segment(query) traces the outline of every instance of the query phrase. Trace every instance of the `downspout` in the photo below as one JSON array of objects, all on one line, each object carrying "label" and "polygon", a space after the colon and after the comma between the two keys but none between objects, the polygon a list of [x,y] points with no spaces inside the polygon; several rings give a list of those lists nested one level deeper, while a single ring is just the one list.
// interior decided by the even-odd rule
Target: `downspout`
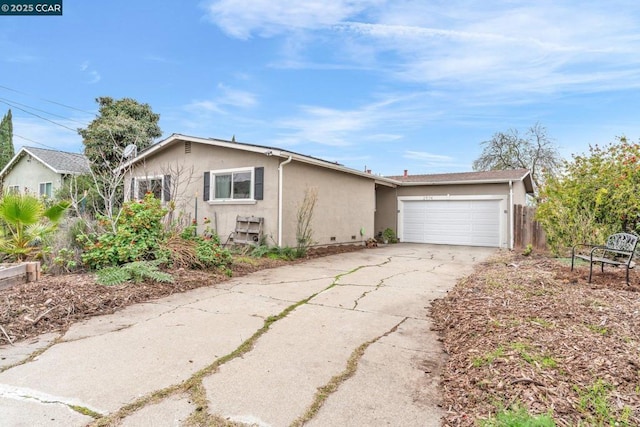
[{"label": "downspout", "polygon": [[512,250],[514,249],[514,224],[513,201],[513,184],[512,180],[509,180],[509,210],[508,208],[509,216],[508,220],[509,222],[510,238],[509,249]]},{"label": "downspout", "polygon": [[292,161],[292,156],[289,156],[288,159],[280,163],[278,169],[279,174],[278,201],[278,246],[282,248],[282,235],[283,221],[282,217],[283,209],[283,172],[284,166]]}]

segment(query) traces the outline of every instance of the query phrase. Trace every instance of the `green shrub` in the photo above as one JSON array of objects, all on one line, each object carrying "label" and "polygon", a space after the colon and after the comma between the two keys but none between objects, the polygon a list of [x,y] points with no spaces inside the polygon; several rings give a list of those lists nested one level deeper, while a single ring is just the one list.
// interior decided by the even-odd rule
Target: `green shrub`
[{"label": "green shrub", "polygon": [[207,268],[225,268],[232,263],[232,257],[230,252],[222,247],[213,240],[203,238],[197,242],[195,250],[197,259]]},{"label": "green shrub", "polygon": [[[123,207],[121,215],[117,218],[117,232],[106,232],[98,236],[82,236],[85,252],[82,256],[83,262],[91,268],[96,269],[109,266],[115,266],[130,262],[164,258],[168,254],[162,248],[162,244],[166,239],[162,220],[167,211],[162,208],[160,200],[156,199],[152,194],[148,193],[143,200],[126,202]],[[108,221],[102,217],[103,222]]]},{"label": "green shrub", "polygon": [[394,230],[390,228],[386,228],[382,233],[382,237],[384,242],[391,243],[398,243],[398,240]]}]

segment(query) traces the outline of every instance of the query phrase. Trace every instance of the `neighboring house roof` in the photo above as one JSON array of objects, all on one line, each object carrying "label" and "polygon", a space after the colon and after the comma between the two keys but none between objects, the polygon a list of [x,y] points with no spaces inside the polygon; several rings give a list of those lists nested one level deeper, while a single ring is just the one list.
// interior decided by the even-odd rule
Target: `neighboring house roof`
[{"label": "neighboring house roof", "polygon": [[83,154],[77,153],[72,153],[48,149],[32,147],[22,147],[19,151],[0,172],[0,177],[4,177],[13,167],[22,156],[29,155],[34,158],[54,172],[60,174],[66,174],[77,175],[90,172],[89,160]]},{"label": "neighboring house roof", "polygon": [[153,154],[181,141],[187,141],[251,152],[264,154],[268,156],[275,156],[287,159],[291,157],[294,160],[305,163],[312,164],[334,170],[375,180],[378,183],[391,186],[395,186],[386,178],[369,173],[357,170],[346,167],[336,162],[332,162],[321,159],[274,147],[237,142],[211,138],[202,138],[178,134],[172,134],[171,136],[148,147],[122,166],[122,169],[136,163]]},{"label": "neighboring house roof", "polygon": [[458,173],[411,175],[389,176],[385,177],[404,185],[441,185],[464,184],[478,184],[501,183],[506,183],[514,181],[522,181],[525,186],[526,192],[531,194],[534,193],[533,182],[531,176],[530,171],[526,169],[516,169],[512,170],[498,170]]}]

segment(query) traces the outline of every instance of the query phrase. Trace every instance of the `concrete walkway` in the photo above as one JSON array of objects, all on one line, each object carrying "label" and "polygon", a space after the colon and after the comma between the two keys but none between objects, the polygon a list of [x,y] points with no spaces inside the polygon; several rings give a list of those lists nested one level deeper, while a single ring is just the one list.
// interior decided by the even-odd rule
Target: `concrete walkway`
[{"label": "concrete walkway", "polygon": [[443,297],[458,279],[470,273],[474,264],[487,258],[495,250],[484,248],[401,244],[327,257],[236,278],[212,288],[202,288],[131,307],[112,315],[97,317],[71,327],[64,336],[49,335],[20,345],[0,347],[0,426],[83,426],[95,422],[94,417],[109,417],[110,425],[133,426],[180,426],[192,416],[191,422],[219,425],[227,421],[260,426],[288,426],[295,422],[311,426],[438,426],[441,413],[437,388],[438,374],[445,357],[426,317],[431,300]]}]

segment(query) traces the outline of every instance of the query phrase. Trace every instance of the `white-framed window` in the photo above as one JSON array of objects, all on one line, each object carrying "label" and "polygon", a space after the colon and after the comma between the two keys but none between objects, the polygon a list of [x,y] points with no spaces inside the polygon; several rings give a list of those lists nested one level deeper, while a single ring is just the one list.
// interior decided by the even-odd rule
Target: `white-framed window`
[{"label": "white-framed window", "polygon": [[254,203],[258,200],[263,200],[264,184],[264,167],[247,167],[243,168],[239,168],[208,171],[204,173],[204,184],[203,199],[212,203]]},{"label": "white-framed window", "polygon": [[215,171],[211,171],[212,189],[212,200],[253,200],[253,168],[250,169],[242,169]]},{"label": "white-framed window", "polygon": [[44,182],[39,184],[39,195],[42,197],[52,198],[52,182]]},{"label": "white-framed window", "polygon": [[143,199],[147,193],[152,193],[154,197],[162,201],[170,201],[170,175],[158,176],[132,177],[130,199],[133,200],[139,200]]},{"label": "white-framed window", "polygon": [[11,185],[7,187],[7,189],[8,193],[13,194],[19,194],[20,192],[20,186],[18,185]]}]

